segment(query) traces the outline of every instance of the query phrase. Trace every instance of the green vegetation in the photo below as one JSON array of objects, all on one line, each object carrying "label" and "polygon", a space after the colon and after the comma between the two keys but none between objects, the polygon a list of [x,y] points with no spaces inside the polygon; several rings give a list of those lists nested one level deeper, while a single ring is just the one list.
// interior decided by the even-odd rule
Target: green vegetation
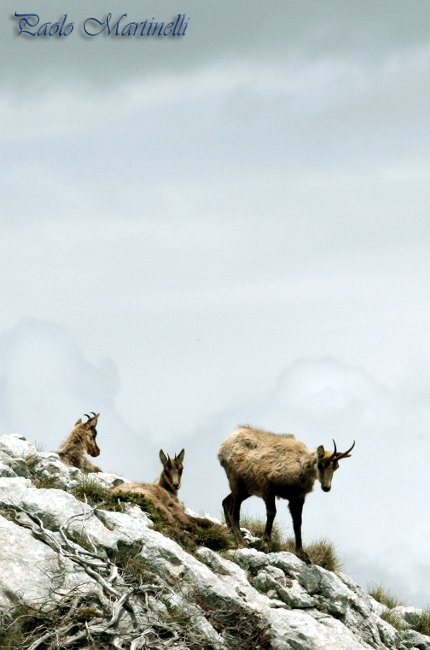
[{"label": "green vegetation", "polygon": [[223,525],[214,523],[210,525],[197,525],[193,534],[194,540],[194,544],[197,546],[205,546],[215,551],[219,551],[234,548],[234,540],[229,530]]},{"label": "green vegetation", "polygon": [[174,526],[166,520],[154,502],[142,494],[135,492],[127,492],[115,494],[108,488],[103,487],[91,478],[84,477],[72,491],[75,498],[84,501],[90,505],[101,509],[117,511],[123,511],[125,503],[131,503],[137,505],[150,516],[155,530],[174,540],[187,551],[193,553],[200,546],[205,546],[214,550],[225,550],[234,547],[232,536],[225,526],[216,523],[204,525],[200,524],[197,518],[194,523],[190,516],[190,521],[194,524],[186,529],[178,524]]},{"label": "green vegetation", "polygon": [[[225,526],[216,523],[200,524],[197,518],[192,526],[185,528],[178,524],[174,526],[164,518],[162,512],[158,511],[155,504],[148,500],[145,501],[149,501],[149,509],[146,504],[143,508],[149,513],[154,523],[154,529],[178,543],[184,550],[190,553],[194,553],[199,546],[205,546],[217,551],[230,549],[234,547],[234,542],[231,534]],[[156,513],[155,517],[151,514],[154,509]]]},{"label": "green vegetation", "polygon": [[114,498],[110,489],[103,486],[91,477],[84,475],[73,489],[71,492],[76,499],[86,502],[91,506],[106,506],[105,509],[115,509],[112,507],[106,507],[113,504]]}]

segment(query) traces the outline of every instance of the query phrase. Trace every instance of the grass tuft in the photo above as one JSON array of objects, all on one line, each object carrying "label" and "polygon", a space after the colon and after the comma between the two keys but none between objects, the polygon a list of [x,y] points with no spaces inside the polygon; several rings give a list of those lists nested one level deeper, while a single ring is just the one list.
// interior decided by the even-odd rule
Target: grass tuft
[{"label": "grass tuft", "polygon": [[416,616],[411,627],[416,631],[424,635],[430,636],[430,608],[425,608],[421,613]]},{"label": "grass tuft", "polygon": [[90,505],[107,510],[122,511],[125,503],[131,503],[137,505],[150,516],[155,530],[172,539],[183,547],[187,551],[192,553],[196,551],[199,546],[205,546],[217,551],[233,548],[234,544],[231,534],[224,525],[214,523],[203,526],[199,524],[197,518],[194,525],[192,518],[189,519],[193,524],[190,528],[184,529],[179,524],[173,525],[168,522],[152,500],[142,494],[135,492],[124,492],[115,494],[108,488],[102,487],[91,478],[84,477],[73,490],[72,494],[78,499],[86,502]]},{"label": "grass tuft", "polygon": [[118,568],[122,577],[127,584],[132,586],[137,587],[146,582],[150,582],[154,580],[154,575],[148,568],[147,563],[138,550],[133,549],[129,547],[121,547],[113,553],[111,560]]},{"label": "grass tuft", "polygon": [[382,587],[383,586],[379,584],[372,587],[369,591],[369,595],[389,609],[382,611],[381,618],[399,630],[410,628],[423,635],[430,636],[430,608],[423,609],[421,613],[411,616],[411,621],[407,625],[403,619],[392,609],[405,604],[397,594]]},{"label": "grass tuft", "polygon": [[234,548],[235,544],[232,536],[229,530],[223,525],[215,523],[208,525],[203,526],[197,525],[194,535],[194,541],[197,546],[204,546],[210,548],[211,550],[218,551]]},{"label": "grass tuft", "polygon": [[[342,570],[342,562],[338,556],[334,545],[327,539],[315,540],[310,544],[305,546],[304,549],[308,555],[312,563],[332,572],[337,572]],[[287,551],[295,554],[295,543],[292,538],[288,538],[281,546],[280,550]]]},{"label": "grass tuft", "polygon": [[[248,530],[254,537],[258,537],[259,541],[263,537],[266,521],[255,517],[247,516],[242,518],[241,516],[240,527]],[[282,536],[280,527],[275,523],[272,530],[270,552],[277,552],[281,550],[282,542]],[[261,544],[257,543],[256,546],[259,548]]]},{"label": "grass tuft", "polygon": [[34,486],[39,489],[61,489],[61,484],[59,478],[56,476],[48,476],[34,477],[31,479]]},{"label": "grass tuft", "polygon": [[397,630],[400,631],[404,630],[407,626],[406,624],[400,616],[391,610],[387,609],[382,612],[380,616],[383,620],[389,624]]},{"label": "grass tuft", "polygon": [[388,609],[392,609],[400,605],[404,604],[402,600],[393,591],[386,590],[382,585],[378,584],[371,587],[369,591],[369,595],[377,601],[383,605],[385,605]]},{"label": "grass tuft", "polygon": [[109,488],[100,485],[94,478],[83,475],[71,492],[76,499],[87,502],[90,506],[98,506],[110,501],[113,496]]},{"label": "grass tuft", "polygon": [[[304,547],[312,563],[333,572],[340,571],[342,567],[342,563],[336,552],[334,545],[329,540],[324,539],[315,541]],[[293,538],[283,539],[281,528],[275,523],[273,527],[271,541],[270,552],[288,551],[295,554],[295,543]],[[241,527],[248,529],[252,535],[261,539],[264,533],[265,527],[265,521],[257,518],[245,517],[241,519]],[[260,544],[258,542],[255,547],[260,548]]]}]

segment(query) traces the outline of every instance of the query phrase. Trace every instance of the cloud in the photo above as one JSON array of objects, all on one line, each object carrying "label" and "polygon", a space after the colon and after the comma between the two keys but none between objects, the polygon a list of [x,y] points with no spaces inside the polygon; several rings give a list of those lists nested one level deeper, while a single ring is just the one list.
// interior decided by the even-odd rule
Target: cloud
[{"label": "cloud", "polygon": [[[9,7],[0,24],[0,45],[10,54],[4,81],[26,95],[48,87],[50,78],[87,79],[93,88],[114,85],[124,78],[162,73],[166,71],[178,72],[216,61],[248,58],[254,61],[274,61],[284,54],[311,60],[319,55],[336,56],[340,51],[350,58],[380,60],[395,50],[407,53],[410,48],[419,47],[427,41],[429,9],[426,0],[415,0],[413,10],[401,0],[381,0],[376,8],[374,3],[334,0],[322,3],[317,0],[285,3],[281,0],[267,0],[262,11],[260,2],[248,1],[245,11],[241,4],[233,5],[225,0],[203,4],[198,0],[188,0],[185,10],[191,18],[188,34],[184,39],[143,40],[102,38],[84,38],[78,34],[78,27],[89,14],[102,17],[108,13],[104,1],[93,0],[90,10],[86,5],[70,7],[67,14],[77,25],[74,35],[63,42],[53,39],[48,42],[37,39],[16,37],[17,26]],[[137,0],[128,0],[126,10],[130,19],[140,20],[147,15],[157,19],[170,18],[178,13],[177,2],[166,0],[162,4],[149,0],[143,5]],[[38,0],[37,9],[44,20],[56,20],[65,11],[50,0]],[[113,0],[108,9],[114,16],[124,14],[124,3]]]},{"label": "cloud", "polygon": [[[40,444],[44,450],[57,449],[78,418],[84,413],[92,410],[101,412],[99,423],[99,433],[101,450],[100,465],[107,470],[139,476],[145,467],[145,437],[138,438],[137,433],[116,409],[116,399],[120,384],[117,368],[110,359],[89,360],[70,335],[66,329],[53,322],[26,318],[0,337],[0,435],[17,432]],[[152,469],[155,464],[150,462],[147,466]]]},{"label": "cloud", "polygon": [[[316,486],[305,505],[303,530],[305,540],[326,537],[332,541],[341,557],[345,559],[345,573],[351,573],[364,587],[381,580],[414,603],[424,606],[430,601],[430,588],[420,572],[427,566],[428,544],[430,525],[426,515],[430,481],[428,470],[428,457],[430,450],[430,428],[429,391],[425,399],[422,392],[383,385],[360,367],[344,363],[334,358],[308,359],[302,358],[292,363],[282,372],[273,388],[264,396],[257,397],[217,415],[187,444],[187,466],[184,475],[184,498],[194,509],[220,511],[222,498],[228,493],[226,478],[215,460],[220,441],[239,423],[247,422],[273,431],[293,433],[312,448],[322,444],[331,449],[333,437],[339,449],[347,449],[355,438],[356,445],[351,458],[343,461],[334,478],[332,492],[327,496]],[[291,536],[291,523],[286,504],[278,503],[278,521]],[[259,499],[252,499],[244,503],[243,510],[264,517],[264,503]],[[193,490],[198,482],[211,488]]]},{"label": "cloud", "polygon": [[[100,410],[99,438],[102,451],[100,462],[102,467],[137,480],[153,480],[159,473],[158,452],[160,445],[172,454],[185,446],[186,458],[181,498],[195,510],[221,515],[221,502],[228,490],[226,478],[216,458],[221,440],[239,423],[247,422],[279,432],[292,432],[311,447],[323,444],[330,449],[334,438],[340,450],[357,441],[351,458],[342,462],[334,480],[332,493],[325,495],[317,486],[305,505],[303,529],[305,540],[326,537],[332,541],[345,562],[344,568],[365,587],[378,581],[397,591],[409,602],[423,606],[429,601],[427,555],[430,526],[425,515],[430,484],[428,469],[430,415],[429,402],[430,386],[421,380],[427,376],[428,366],[421,364],[409,371],[396,387],[384,385],[363,369],[333,358],[297,359],[282,371],[270,389],[263,393],[257,379],[246,378],[247,398],[228,401],[226,394],[215,391],[210,400],[204,391],[183,402],[180,389],[175,398],[174,386],[179,374],[167,365],[163,395],[155,395],[158,405],[169,403],[169,413],[159,417],[160,426],[155,426],[154,413],[141,398],[142,388],[151,378],[141,377],[139,390],[133,392],[126,418],[119,409],[120,382],[116,365],[108,359],[89,360],[64,327],[51,322],[28,318],[0,336],[0,430],[2,434],[19,432],[49,449],[57,448],[78,417],[89,410]],[[286,533],[291,534],[291,523],[286,504],[278,503],[278,521]],[[257,498],[244,503],[243,510],[264,518],[264,503]],[[216,403],[220,409],[208,416]]]},{"label": "cloud", "polygon": [[[18,95],[9,88],[4,88],[0,95],[0,109],[3,116],[2,141],[19,141],[37,142],[52,138],[81,135],[91,137],[102,132],[110,143],[132,131],[137,138],[136,127],[139,123],[139,138],[154,131],[159,137],[174,116],[181,115],[181,124],[187,123],[187,115],[198,113],[200,125],[193,123],[193,130],[205,131],[201,123],[220,118],[224,126],[241,121],[269,130],[270,124],[261,123],[260,117],[270,111],[272,123],[286,130],[286,113],[299,124],[310,118],[319,120],[323,131],[335,129],[334,121],[341,121],[340,128],[347,126],[386,128],[407,115],[409,138],[412,125],[410,115],[415,115],[414,122],[425,120],[425,81],[430,47],[421,46],[400,56],[397,50],[381,61],[351,60],[340,55],[322,56],[312,60],[287,56],[267,61],[242,58],[224,59],[214,62],[201,62],[199,66],[177,71],[166,70],[147,74],[144,79],[138,74],[127,76],[104,88],[94,88],[90,80],[60,81],[56,86],[33,94],[29,103],[28,97]],[[313,131],[317,125],[310,123]]]},{"label": "cloud", "polygon": [[[187,447],[184,495],[193,507],[219,512],[227,486],[215,456],[221,439],[241,420],[295,433],[311,445],[337,443],[341,449],[358,440],[352,458],[343,464],[329,497],[316,489],[305,510],[305,535],[333,537],[344,552],[388,568],[390,559],[401,567],[401,580],[417,575],[428,530],[421,514],[426,507],[429,406],[428,368],[424,363],[407,373],[403,369],[428,351],[428,130],[427,126],[428,0],[416,0],[413,11],[404,1],[281,0],[241,3],[187,1],[191,31],[181,42],[73,38],[65,41],[17,38],[10,8],[0,26],[0,46],[8,63],[0,93],[2,157],[2,221],[0,289],[4,299],[3,324],[11,329],[0,337],[2,431],[19,430],[55,449],[82,411],[100,409],[101,464],[148,481],[159,473],[158,446],[171,453]],[[107,13],[104,0],[93,0],[90,11],[85,5],[68,9],[72,19]],[[127,1],[128,14],[160,13],[159,2]],[[38,0],[38,10],[48,18],[63,11],[51,0]],[[162,13],[176,12],[176,2],[165,0]],[[124,4],[114,0],[108,10],[122,14]],[[418,560],[402,557],[406,547],[411,547]],[[279,512],[289,526],[286,507]]]},{"label": "cloud", "polygon": [[97,366],[87,361],[77,346],[63,328],[52,323],[27,319],[20,323],[11,331],[1,337],[1,352],[3,373],[3,381],[6,385],[3,406],[7,413],[3,427],[7,429],[13,424],[19,428],[34,425],[34,415],[40,415],[39,409],[48,401],[53,409],[61,412],[73,410],[81,411],[86,400],[88,409],[91,403],[113,403],[118,388],[119,380],[114,364],[108,360],[101,360]]}]

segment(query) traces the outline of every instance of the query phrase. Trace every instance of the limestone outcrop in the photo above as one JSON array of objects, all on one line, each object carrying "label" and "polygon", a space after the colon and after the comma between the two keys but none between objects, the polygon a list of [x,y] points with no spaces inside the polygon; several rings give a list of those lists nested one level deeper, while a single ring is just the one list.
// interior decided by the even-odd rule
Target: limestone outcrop
[{"label": "limestone outcrop", "polygon": [[0,647],[37,649],[58,648],[93,648],[205,650],[314,650],[405,649],[430,650],[430,637],[419,634],[412,629],[414,617],[418,612],[412,608],[399,608],[400,631],[381,618],[384,608],[344,574],[336,574],[317,566],[308,566],[291,553],[263,553],[251,548],[217,552],[202,546],[192,554],[153,528],[151,518],[137,504],[125,503],[119,511],[88,503],[76,497],[76,488],[86,480],[104,490],[122,477],[101,473],[84,476],[79,469],[66,467],[55,453],[40,453],[20,435],[0,437]]}]

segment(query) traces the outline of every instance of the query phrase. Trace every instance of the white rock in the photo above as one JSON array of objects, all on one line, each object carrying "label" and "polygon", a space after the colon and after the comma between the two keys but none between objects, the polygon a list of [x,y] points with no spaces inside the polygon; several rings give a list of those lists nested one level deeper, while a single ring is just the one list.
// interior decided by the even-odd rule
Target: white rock
[{"label": "white rock", "polygon": [[[122,479],[113,474],[97,473],[87,476],[75,468],[66,467],[55,453],[40,453],[20,436],[2,436],[0,443],[0,610],[7,609],[19,601],[39,607],[60,599],[74,589],[97,593],[107,612],[112,604],[128,596],[133,614],[124,609],[117,623],[122,645],[128,648],[133,639],[140,648],[139,634],[148,647],[160,648],[159,641],[164,638],[168,649],[185,650],[190,646],[223,650],[235,646],[250,650],[266,647],[275,650],[352,650],[367,649],[430,650],[430,639],[409,629],[399,632],[379,617],[383,608],[348,577],[305,564],[290,552],[263,553],[251,548],[229,551],[223,556],[207,548],[200,548],[194,556],[154,529],[150,517],[135,504],[123,504],[123,512],[113,512],[78,501],[70,492],[78,483],[88,481],[107,489]],[[116,557],[119,548],[139,560],[145,569],[137,578],[145,592],[144,598],[131,591],[124,576],[107,559]],[[394,610],[405,622],[407,629],[421,610],[404,607]],[[36,488],[29,477],[42,483],[54,478],[63,489]],[[108,629],[110,615],[106,612],[103,629]],[[89,543],[95,552],[93,556],[83,549]],[[85,570],[86,561],[95,563],[95,569]],[[164,636],[158,634],[165,621]]]},{"label": "white rock", "polygon": [[15,604],[19,600],[29,605],[41,606],[53,601],[59,602],[62,594],[67,594],[72,590],[89,583],[94,584],[88,575],[79,567],[65,558],[60,559],[57,553],[44,543],[35,539],[30,530],[14,523],[0,515],[0,538],[2,542],[0,546],[0,608],[8,607]]},{"label": "white rock", "polygon": [[36,448],[30,443],[24,437],[19,434],[14,434],[6,436],[0,436],[0,450],[4,452],[13,457],[21,457],[25,458],[37,453]]}]

